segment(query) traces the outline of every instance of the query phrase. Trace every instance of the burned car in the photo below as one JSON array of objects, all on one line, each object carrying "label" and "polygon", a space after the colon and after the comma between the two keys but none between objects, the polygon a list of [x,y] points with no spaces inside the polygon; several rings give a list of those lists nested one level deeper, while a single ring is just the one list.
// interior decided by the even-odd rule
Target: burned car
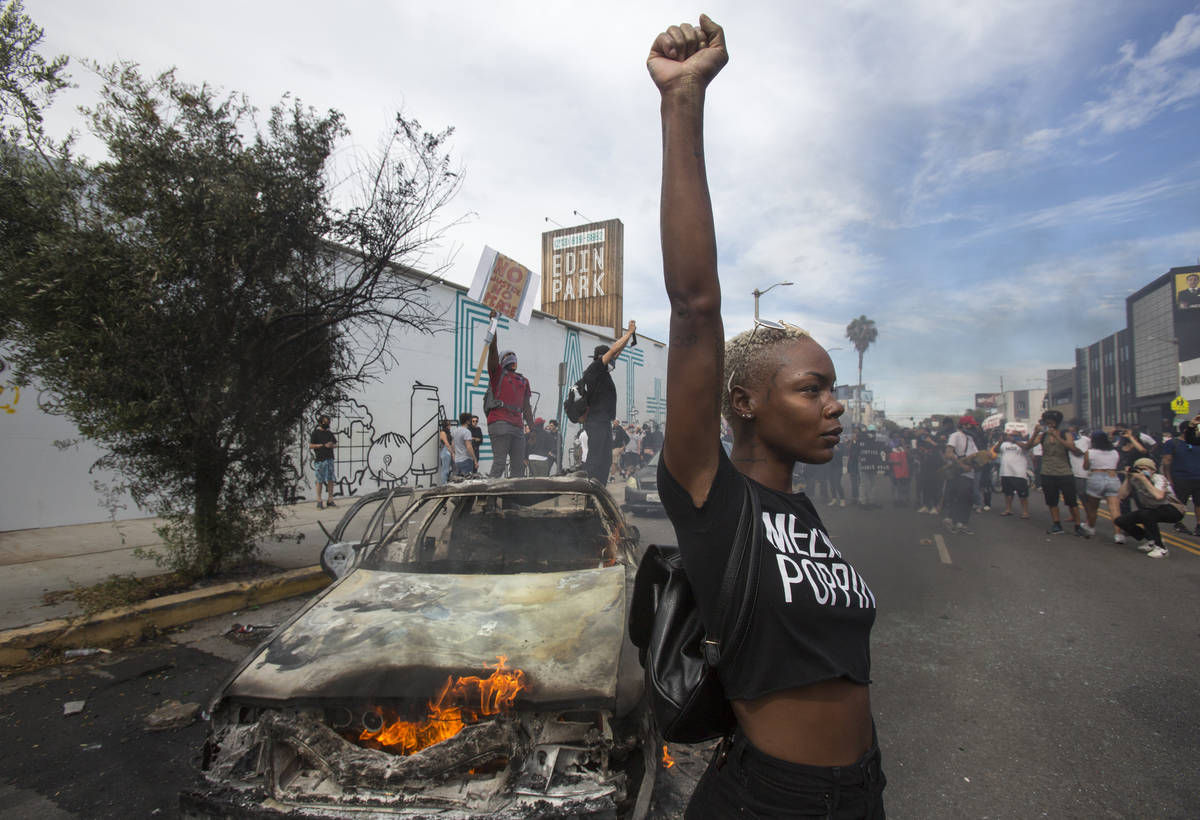
[{"label": "burned car", "polygon": [[627,524],[607,490],[584,478],[527,478],[463,483],[424,491],[379,538],[329,544],[323,565],[338,579],[285,623],[241,664],[209,705],[211,724],[203,755],[200,787],[180,795],[184,817],[384,817],[422,818],[645,817],[657,766],[656,744],[643,695],[643,675],[626,626],[638,554],[637,529]]}]

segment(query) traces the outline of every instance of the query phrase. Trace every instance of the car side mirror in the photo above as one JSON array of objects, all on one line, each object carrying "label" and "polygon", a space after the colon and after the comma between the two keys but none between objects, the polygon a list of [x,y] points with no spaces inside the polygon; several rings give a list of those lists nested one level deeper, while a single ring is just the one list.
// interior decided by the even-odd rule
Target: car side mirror
[{"label": "car side mirror", "polygon": [[320,558],[321,569],[335,581],[345,575],[351,570],[356,562],[357,552],[355,545],[343,542],[328,543],[322,551]]}]

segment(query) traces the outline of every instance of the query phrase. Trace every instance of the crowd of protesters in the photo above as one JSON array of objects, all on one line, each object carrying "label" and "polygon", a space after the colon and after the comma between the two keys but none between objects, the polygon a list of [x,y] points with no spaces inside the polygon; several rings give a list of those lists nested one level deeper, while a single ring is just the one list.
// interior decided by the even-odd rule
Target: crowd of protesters
[{"label": "crowd of protesters", "polygon": [[[992,512],[994,495],[998,493],[996,514],[1030,519],[1030,495],[1039,493],[1050,516],[1049,536],[1072,534],[1083,539],[1097,537],[1100,509],[1106,510],[1115,543],[1132,544],[1151,558],[1167,556],[1159,525],[1169,525],[1179,532],[1200,536],[1200,525],[1190,531],[1183,523],[1188,503],[1200,502],[1200,416],[1179,425],[1177,434],[1158,441],[1131,423],[1086,430],[1078,420],[1065,421],[1059,411],[1047,410],[1030,433],[1021,424],[983,430],[973,415],[944,419],[938,426],[880,431],[873,426],[858,429],[839,445],[830,463],[808,466],[796,476],[815,503],[872,509],[888,496],[894,505],[941,518],[944,527],[954,535],[972,535],[971,516]],[[843,474],[848,479],[849,493],[843,491]]]},{"label": "crowd of protesters", "polygon": [[[524,449],[509,447],[507,453],[522,452],[520,466],[514,471],[514,460],[510,457],[502,475],[509,477],[557,475],[581,470],[587,459],[587,428],[581,427],[576,435],[572,455],[565,462],[561,455],[562,445],[558,421],[535,416],[531,424],[524,424]],[[449,419],[440,420],[438,433],[439,451],[438,483],[443,484],[464,478],[479,477],[480,456],[485,439],[477,416],[463,412],[456,425]],[[629,477],[651,461],[663,445],[663,434],[658,424],[653,421],[640,425],[613,420],[611,436],[613,455],[609,481]]]}]

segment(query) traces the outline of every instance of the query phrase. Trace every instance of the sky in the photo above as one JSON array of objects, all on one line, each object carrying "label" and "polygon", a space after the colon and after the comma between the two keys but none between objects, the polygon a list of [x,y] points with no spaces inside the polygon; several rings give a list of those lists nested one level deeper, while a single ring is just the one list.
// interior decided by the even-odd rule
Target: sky
[{"label": "sky", "polygon": [[[830,350],[841,383],[857,383],[857,356],[843,331],[860,314],[875,320],[879,336],[863,361],[863,381],[893,420],[963,412],[977,392],[1044,387],[1047,368],[1073,367],[1075,350],[1125,327],[1125,297],[1174,266],[1198,264],[1200,251],[1200,3],[1163,0],[986,0],[842,0],[710,2],[703,9],[647,0],[598,4],[511,2],[212,2],[188,5],[144,0],[25,0],[26,12],[45,30],[44,53],[69,55],[77,87],[47,114],[51,130],[81,125],[73,106],[95,102],[96,80],[78,60],[137,62],[149,74],[175,66],[181,79],[244,93],[264,111],[288,94],[319,110],[338,108],[352,131],[343,152],[373,149],[398,109],[432,129],[454,126],[450,149],[465,174],[461,192],[444,213],[447,224],[460,218],[429,263],[449,262],[445,278],[468,285],[484,244],[538,269],[542,231],[615,217],[625,224],[625,313],[645,336],[666,340],[668,318],[657,229],[661,150],[658,97],[643,64],[656,33],[705,11],[725,29],[731,60],[707,93],[706,154],[715,214],[726,333],[752,326],[753,290],[790,280],[760,297],[760,316],[801,325]],[[83,138],[79,148],[94,158],[98,149]]]}]

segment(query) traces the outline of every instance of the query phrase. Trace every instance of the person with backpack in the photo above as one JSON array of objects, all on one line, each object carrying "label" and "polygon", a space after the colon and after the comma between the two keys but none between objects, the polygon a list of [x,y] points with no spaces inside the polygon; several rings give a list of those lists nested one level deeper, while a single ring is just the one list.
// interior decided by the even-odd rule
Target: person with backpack
[{"label": "person with backpack", "polygon": [[517,371],[517,355],[512,349],[499,353],[496,333],[490,342],[488,354],[489,383],[484,403],[493,457],[489,478],[503,477],[507,461],[511,478],[522,476],[524,472],[526,441],[524,423],[533,429],[534,419],[530,403],[531,389],[528,379]]},{"label": "person with backpack", "polygon": [[[703,129],[706,89],[728,61],[724,31],[704,14],[698,24],[673,25],[655,38],[646,64],[661,96],[663,171],[660,202],[663,275],[671,307],[666,390],[666,431],[657,469],[659,493],[678,540],[678,553],[704,624],[722,624],[725,578],[737,589],[732,599],[747,601],[746,628],[729,655],[722,653],[715,670],[737,723],[732,735],[718,744],[685,809],[685,820],[724,820],[734,817],[883,819],[882,793],[885,784],[871,710],[870,634],[876,612],[874,595],[848,558],[855,545],[836,544],[807,496],[791,490],[794,464],[828,464],[843,432],[844,407],[835,395],[836,371],[826,350],[801,328],[758,324],[726,340],[713,213],[706,174]],[[759,544],[744,575],[725,570],[733,546],[748,539]],[[730,454],[719,443],[722,414],[734,430]],[[764,74],[750,81],[765,86],[770,77]]]},{"label": "person with backpack", "polygon": [[636,332],[636,323],[631,320],[625,333],[611,345],[597,345],[594,349],[592,362],[585,371],[581,380],[586,385],[588,409],[583,423],[588,439],[588,450],[585,468],[587,475],[603,485],[607,483],[612,465],[612,424],[616,414],[616,389],[610,371],[615,365],[615,360],[619,356]]}]

